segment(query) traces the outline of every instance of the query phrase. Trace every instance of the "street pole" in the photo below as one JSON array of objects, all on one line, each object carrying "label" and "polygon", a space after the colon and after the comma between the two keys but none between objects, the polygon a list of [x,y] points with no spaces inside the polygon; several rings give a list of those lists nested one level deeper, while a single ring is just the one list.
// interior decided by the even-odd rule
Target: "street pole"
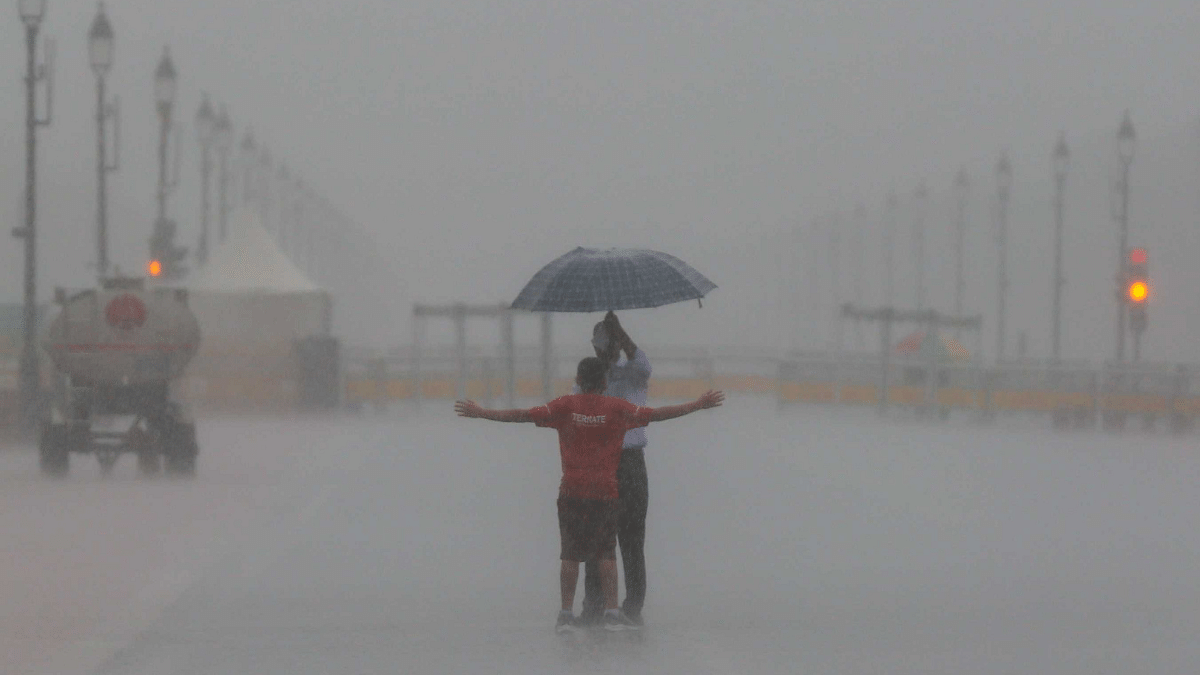
[{"label": "street pole", "polygon": [[830,245],[829,256],[831,267],[831,274],[830,278],[832,285],[830,296],[833,302],[834,318],[836,322],[834,342],[834,352],[840,352],[843,347],[843,321],[841,313],[841,220],[839,214],[833,214],[829,220],[829,241]]},{"label": "street pole", "polygon": [[[19,4],[26,29],[26,165],[25,226],[13,234],[24,239],[24,273],[23,344],[19,367],[22,421],[26,430],[32,429],[37,422],[40,404],[40,371],[37,347],[36,262],[36,127],[50,125],[52,108],[52,50],[48,49],[45,69],[39,68],[37,62],[36,47],[40,23],[44,14],[45,3],[23,3]],[[36,84],[44,78],[47,80],[47,115],[45,119],[38,119],[36,108]]]},{"label": "street pole", "polygon": [[208,258],[209,236],[210,206],[209,199],[210,195],[211,159],[209,150],[206,145],[201,152],[201,229],[197,253],[198,262],[202,265],[206,263]]},{"label": "street pole", "polygon": [[1001,157],[997,165],[998,203],[998,217],[997,240],[998,252],[997,317],[997,362],[1002,361],[1004,357],[1006,330],[1006,298],[1008,285],[1007,266],[1007,248],[1008,206],[1012,181],[1012,167],[1006,152]]},{"label": "street pole", "polygon": [[218,234],[220,242],[224,242],[227,235],[228,223],[228,210],[229,156],[233,141],[233,127],[226,108],[223,104],[215,122],[214,142],[218,156],[218,219],[219,225]]},{"label": "street pole", "polygon": [[106,177],[109,170],[106,157],[106,116],[105,79],[103,75],[99,75],[97,79],[97,148],[98,152],[97,169],[98,192],[97,199],[97,257],[98,275],[100,279],[106,278],[108,269],[107,230],[107,200]]},{"label": "street pole", "polygon": [[207,262],[209,246],[211,175],[212,170],[211,151],[217,130],[217,118],[213,111],[207,95],[204,94],[195,119],[198,140],[201,148],[201,195],[200,232],[196,254],[198,264],[203,265]]},{"label": "street pole", "polygon": [[223,242],[227,236],[228,224],[228,150],[219,152],[218,184],[218,189],[219,241]]},{"label": "street pole", "polygon": [[[107,277],[109,265],[107,223],[107,174],[117,170],[117,161],[110,167],[106,155],[107,146],[106,133],[107,120],[111,116],[118,113],[117,109],[109,110],[106,94],[106,76],[113,62],[114,48],[114,37],[111,25],[106,15],[102,1],[88,35],[90,64],[97,78],[97,101],[96,112],[97,134],[97,271],[98,279],[102,281]],[[119,154],[119,137],[114,145]],[[119,120],[117,130],[119,136]]]},{"label": "street pole", "polygon": [[159,169],[157,185],[157,218],[160,222],[166,220],[166,205],[168,189],[168,179],[167,156],[170,127],[170,107],[164,108],[160,106],[159,110],[160,124],[160,133],[158,149],[158,159]]},{"label": "street pole", "polygon": [[[854,291],[854,301],[856,306],[861,307],[865,306],[864,287],[867,214],[866,207],[859,201],[854,210],[855,220],[854,251],[855,268]],[[855,323],[857,348],[861,350],[864,346],[864,339],[861,322],[856,320]]]},{"label": "street pole", "polygon": [[[1119,214],[1119,251],[1118,264],[1119,276],[1123,280],[1126,267],[1125,259],[1128,248],[1128,212],[1129,190],[1129,164],[1122,161],[1119,189],[1121,197],[1121,204]],[[1126,324],[1126,304],[1123,297],[1118,297],[1116,362],[1120,363],[1124,361]]]},{"label": "street pole", "polygon": [[1129,185],[1130,166],[1133,158],[1135,135],[1129,113],[1127,110],[1117,133],[1118,156],[1121,167],[1118,189],[1121,197],[1121,203],[1118,215],[1119,230],[1117,316],[1117,334],[1116,361],[1121,364],[1124,360],[1127,306],[1124,294],[1124,285],[1127,268],[1130,183]]},{"label": "street pole", "polygon": [[1069,156],[1069,152],[1065,139],[1065,133],[1061,133],[1054,151],[1053,158],[1055,181],[1055,198],[1054,202],[1055,220],[1054,252],[1053,312],[1052,321],[1052,360],[1057,363],[1061,357],[1061,323],[1062,293],[1066,282],[1063,270],[1063,240],[1065,189]]},{"label": "street pole", "polygon": [[926,273],[925,258],[925,229],[926,207],[928,196],[927,186],[923,182],[914,190],[914,200],[916,210],[914,224],[915,258],[916,296],[916,306],[919,311],[925,309],[925,277]]},{"label": "street pole", "polygon": [[885,227],[884,256],[885,279],[884,298],[886,307],[892,307],[894,303],[894,243],[897,220],[898,198],[893,191],[888,196],[886,202],[888,214],[888,221]]},{"label": "street pole", "polygon": [[241,204],[243,208],[248,209],[252,207],[251,203],[256,197],[256,188],[255,173],[257,166],[257,145],[254,138],[252,129],[246,128],[240,146],[242,158],[242,173],[243,183],[241,191]]},{"label": "street pole", "polygon": [[[956,175],[954,184],[957,201],[957,212],[955,228],[955,250],[956,266],[954,312],[955,316],[963,316],[963,303],[965,291],[964,262],[964,247],[966,220],[967,201],[969,186],[969,178],[965,168],[961,168]],[[956,340],[961,340],[962,327],[956,327]]]}]

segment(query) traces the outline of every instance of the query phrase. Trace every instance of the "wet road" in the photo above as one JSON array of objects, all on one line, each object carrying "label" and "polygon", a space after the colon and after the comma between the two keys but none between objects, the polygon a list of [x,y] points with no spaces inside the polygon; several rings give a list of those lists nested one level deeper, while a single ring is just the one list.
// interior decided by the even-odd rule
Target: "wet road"
[{"label": "wet road", "polygon": [[127,457],[108,480],[82,459],[65,482],[41,480],[31,454],[0,456],[0,532],[4,533],[0,639],[12,672],[69,674],[602,672],[628,668],[667,673],[999,673],[1027,669],[1080,674],[1136,667],[1145,672],[1193,672],[1199,664],[1200,594],[1192,577],[1200,565],[1200,519],[1194,497],[1200,466],[1193,438],[1134,438],[1013,428],[940,427],[798,411],[779,416],[737,400],[724,409],[652,426],[647,459],[652,480],[646,639],[568,650],[551,633],[557,594],[557,534],[553,504],[559,471],[553,433],[528,426],[457,420],[446,410],[324,421],[213,421],[201,425],[202,460],[196,481],[139,479]]}]

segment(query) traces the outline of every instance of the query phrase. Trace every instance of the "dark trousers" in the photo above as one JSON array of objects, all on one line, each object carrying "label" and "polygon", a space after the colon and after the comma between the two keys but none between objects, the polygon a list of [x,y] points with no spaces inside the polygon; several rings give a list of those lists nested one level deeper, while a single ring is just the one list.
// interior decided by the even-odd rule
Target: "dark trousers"
[{"label": "dark trousers", "polygon": [[[622,452],[617,473],[619,495],[617,523],[617,539],[621,554],[626,591],[626,596],[621,609],[630,616],[640,616],[643,607],[646,591],[646,574],[644,548],[646,519],[648,507],[648,481],[643,448],[625,448]],[[589,560],[585,565],[585,593],[583,603],[583,616],[594,616],[602,613],[605,608],[598,563]]]}]

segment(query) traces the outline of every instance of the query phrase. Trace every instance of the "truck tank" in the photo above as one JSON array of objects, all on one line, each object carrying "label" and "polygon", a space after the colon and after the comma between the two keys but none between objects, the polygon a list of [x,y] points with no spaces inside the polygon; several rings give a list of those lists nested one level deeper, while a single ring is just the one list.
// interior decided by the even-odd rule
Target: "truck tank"
[{"label": "truck tank", "polygon": [[197,319],[188,306],[186,289],[173,288],[145,288],[141,279],[120,282],[110,281],[105,286],[72,293],[60,292],[57,299],[62,306],[61,312],[49,325],[44,335],[43,347],[59,371],[78,383],[123,386],[166,382],[179,377],[197,352],[200,340],[200,329]]}]

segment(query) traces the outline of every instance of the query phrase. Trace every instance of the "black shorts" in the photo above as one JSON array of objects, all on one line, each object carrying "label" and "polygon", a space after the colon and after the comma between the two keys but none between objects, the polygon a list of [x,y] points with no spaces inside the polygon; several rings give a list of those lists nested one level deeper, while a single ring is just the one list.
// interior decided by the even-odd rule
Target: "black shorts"
[{"label": "black shorts", "polygon": [[557,503],[561,542],[561,560],[581,562],[594,559],[615,560],[616,532],[618,505],[616,500],[583,499],[565,496],[559,496]]}]

